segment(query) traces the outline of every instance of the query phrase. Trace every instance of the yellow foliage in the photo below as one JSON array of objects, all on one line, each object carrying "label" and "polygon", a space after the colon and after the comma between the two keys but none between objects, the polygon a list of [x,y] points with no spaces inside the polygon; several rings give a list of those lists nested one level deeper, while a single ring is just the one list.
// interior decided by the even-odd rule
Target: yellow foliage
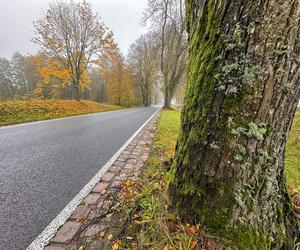
[{"label": "yellow foliage", "polygon": [[[51,89],[52,94],[51,97],[59,98],[59,91],[72,82],[72,73],[61,65],[60,61],[57,58],[53,57],[50,58],[42,54],[33,57],[33,61],[37,66],[37,73],[41,79],[40,83],[36,87],[36,88],[33,92],[33,97],[44,97],[42,92],[46,89]],[[81,91],[90,84],[90,80],[85,70],[81,77],[80,86]]]},{"label": "yellow foliage", "polygon": [[36,56],[34,57],[34,61],[38,66],[38,68],[37,73],[42,77],[44,85],[45,84],[51,84],[53,80],[53,78],[57,79],[62,85],[70,81],[71,80],[71,76],[70,72],[63,68],[56,58],[47,58],[46,56],[40,55],[41,56]]},{"label": "yellow foliage", "polygon": [[31,101],[4,101],[0,102],[0,126],[19,123],[33,121],[49,119],[69,116],[83,114],[99,112],[114,110],[120,109],[120,107],[106,104],[102,104],[90,101],[61,100],[33,100]]},{"label": "yellow foliage", "polygon": [[104,72],[104,76],[106,83],[106,87],[108,102],[116,105],[129,106],[133,101],[133,89],[130,69],[126,67],[125,68],[123,64],[121,67],[116,67],[109,71]]},{"label": "yellow foliage", "polygon": [[110,103],[117,105],[126,106],[130,106],[134,101],[134,97],[133,88],[134,90],[132,75],[130,68],[126,63],[119,50],[116,44],[111,45],[110,49],[105,52],[101,57],[98,62],[99,66],[100,66],[100,70],[104,77],[106,84],[106,88],[107,98]]}]

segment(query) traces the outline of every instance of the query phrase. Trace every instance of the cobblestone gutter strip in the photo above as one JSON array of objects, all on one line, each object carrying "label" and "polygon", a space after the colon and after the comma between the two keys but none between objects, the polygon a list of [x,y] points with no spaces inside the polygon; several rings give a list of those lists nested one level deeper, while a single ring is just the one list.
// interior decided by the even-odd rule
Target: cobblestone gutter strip
[{"label": "cobblestone gutter strip", "polygon": [[44,250],[60,250],[69,249],[74,250],[79,248],[84,249],[105,249],[107,244],[107,233],[111,224],[113,224],[114,212],[118,206],[117,201],[122,191],[122,187],[123,183],[129,180],[136,180],[143,169],[149,156],[150,148],[154,133],[158,112],[137,135],[126,148],[94,187],[92,191],[87,195],[71,216],[59,229],[48,245]]}]

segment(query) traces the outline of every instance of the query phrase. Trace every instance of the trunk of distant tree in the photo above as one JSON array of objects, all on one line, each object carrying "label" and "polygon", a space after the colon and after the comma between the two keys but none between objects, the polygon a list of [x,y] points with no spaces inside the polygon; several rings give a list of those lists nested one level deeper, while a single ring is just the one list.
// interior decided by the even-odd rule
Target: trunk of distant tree
[{"label": "trunk of distant tree", "polygon": [[122,82],[121,78],[119,78],[118,83],[119,83],[118,86],[118,98],[117,105],[121,106],[122,104],[122,84],[121,80]]},{"label": "trunk of distant tree", "polygon": [[182,116],[181,132],[172,166],[169,189],[171,202],[185,221],[196,223],[202,223],[215,230],[217,234],[227,237],[237,243],[240,249],[291,249],[300,239],[299,222],[293,210],[287,190],[284,169],[284,152],[287,138],[300,96],[299,62],[300,45],[299,0],[206,0],[186,0],[187,25],[189,34],[189,65],[188,84]]},{"label": "trunk of distant tree", "polygon": [[[78,101],[80,101],[81,97],[80,92],[80,87],[81,75],[78,73],[75,74],[77,75],[73,78],[72,79],[72,83],[74,87],[75,93],[75,99]],[[78,72],[78,70],[75,71]]]},{"label": "trunk of distant tree", "polygon": [[169,87],[166,86],[165,88],[164,95],[164,108],[168,109],[171,108],[171,100],[172,98]]},{"label": "trunk of distant tree", "polygon": [[147,94],[146,99],[146,106],[145,104],[146,107],[150,106],[151,102],[151,94],[150,87],[149,83],[147,83],[146,88],[147,93],[146,96]]},{"label": "trunk of distant tree", "polygon": [[101,85],[99,96],[99,98],[98,102],[102,103],[106,103],[107,102],[106,89],[106,85],[104,81]]},{"label": "trunk of distant tree", "polygon": [[73,84],[75,91],[75,99],[78,101],[80,101],[80,91],[79,82],[78,84],[76,80],[76,83],[73,83]]},{"label": "trunk of distant tree", "polygon": [[149,106],[149,97],[148,90],[147,86],[146,86],[142,84],[141,87],[142,94],[142,98],[143,106],[145,107]]},{"label": "trunk of distant tree", "polygon": [[151,102],[151,92],[150,88],[149,83],[142,83],[141,85],[142,101],[143,106],[146,107],[150,106]]}]

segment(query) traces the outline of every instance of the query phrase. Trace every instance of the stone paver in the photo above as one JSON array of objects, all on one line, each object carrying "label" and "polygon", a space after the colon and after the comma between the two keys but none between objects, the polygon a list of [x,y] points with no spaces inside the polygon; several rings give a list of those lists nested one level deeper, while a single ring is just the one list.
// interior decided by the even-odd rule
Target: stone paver
[{"label": "stone paver", "polygon": [[131,169],[135,166],[133,164],[129,163],[125,165],[123,169]]},{"label": "stone paver", "polygon": [[120,156],[118,159],[118,161],[122,162],[126,162],[128,160],[128,156],[126,155],[122,155],[124,156]]},{"label": "stone paver", "polygon": [[150,150],[150,145],[154,135],[156,116],[148,123],[121,154],[108,171],[104,174],[99,182],[95,186],[92,191],[83,201],[83,205],[78,206],[75,211],[66,223],[61,227],[45,249],[48,250],[78,249],[84,246],[84,249],[106,249],[108,234],[103,238],[103,234],[107,234],[109,227],[112,223],[112,220],[115,209],[118,205],[118,200],[120,196],[123,182],[129,180],[136,180],[143,169],[148,159]]},{"label": "stone paver", "polygon": [[100,193],[101,193],[106,189],[109,184],[109,182],[102,181],[100,182],[94,187],[93,192]]},{"label": "stone paver", "polygon": [[47,250],[66,250],[66,247],[56,246],[48,246],[44,249]]},{"label": "stone paver", "polygon": [[84,233],[84,236],[87,237],[89,237],[94,236],[98,234],[106,228],[107,227],[103,224],[93,224],[95,225],[91,225]]},{"label": "stone paver", "polygon": [[58,230],[58,231],[54,238],[50,241],[57,243],[69,243],[73,238],[80,228],[81,224],[76,222],[68,221]]},{"label": "stone paver", "polygon": [[84,203],[91,204],[89,205],[95,204],[97,203],[101,196],[101,194],[93,193],[91,194],[90,194],[84,199]]},{"label": "stone paver", "polygon": [[114,187],[112,188],[116,187],[120,187],[120,186],[123,182],[124,181],[115,180],[111,183],[111,187]]},{"label": "stone paver", "polygon": [[76,210],[74,212],[70,218],[76,220],[82,220],[86,219],[91,210],[92,209],[87,206],[82,205],[78,206]]},{"label": "stone paver", "polygon": [[111,181],[115,174],[116,173],[111,172],[107,172],[107,173],[103,175],[102,180],[107,182]]},{"label": "stone paver", "polygon": [[125,164],[125,162],[116,161],[114,164],[114,166],[121,167],[123,167]]}]

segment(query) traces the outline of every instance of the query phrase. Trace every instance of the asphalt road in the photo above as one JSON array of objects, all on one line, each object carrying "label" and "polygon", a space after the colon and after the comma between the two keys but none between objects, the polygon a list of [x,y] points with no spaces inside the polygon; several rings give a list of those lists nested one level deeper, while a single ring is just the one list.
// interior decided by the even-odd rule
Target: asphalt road
[{"label": "asphalt road", "polygon": [[14,250],[25,249],[73,198],[114,154],[156,110],[156,108],[139,108],[82,116],[25,125],[0,128],[0,250]]}]

